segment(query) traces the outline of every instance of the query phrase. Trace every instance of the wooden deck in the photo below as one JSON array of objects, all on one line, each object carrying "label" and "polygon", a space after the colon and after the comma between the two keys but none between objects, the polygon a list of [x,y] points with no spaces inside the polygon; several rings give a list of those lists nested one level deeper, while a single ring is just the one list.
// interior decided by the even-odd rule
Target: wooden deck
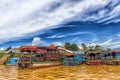
[{"label": "wooden deck", "polygon": [[56,61],[47,61],[45,62],[31,62],[33,63],[27,62],[22,62],[18,63],[18,68],[24,68],[22,69],[27,68],[33,69],[36,68],[41,68],[50,67],[62,65],[60,62]]}]

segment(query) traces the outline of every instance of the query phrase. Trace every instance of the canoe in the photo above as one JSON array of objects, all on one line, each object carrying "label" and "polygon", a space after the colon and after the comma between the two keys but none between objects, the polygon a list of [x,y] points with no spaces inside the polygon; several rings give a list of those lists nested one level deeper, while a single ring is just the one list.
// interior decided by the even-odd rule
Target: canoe
[{"label": "canoe", "polygon": [[90,60],[86,62],[86,64],[91,65],[103,65],[103,61],[101,60]]},{"label": "canoe", "polygon": [[60,63],[58,64],[34,64],[28,68],[31,69],[40,68],[44,68],[57,66],[63,65]]}]

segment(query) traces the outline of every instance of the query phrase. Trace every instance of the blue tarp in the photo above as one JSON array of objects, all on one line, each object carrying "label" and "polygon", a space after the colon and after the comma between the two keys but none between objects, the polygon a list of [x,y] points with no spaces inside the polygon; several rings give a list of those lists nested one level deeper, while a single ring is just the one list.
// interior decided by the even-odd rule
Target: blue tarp
[{"label": "blue tarp", "polygon": [[116,53],[116,58],[119,59],[120,59],[120,53]]},{"label": "blue tarp", "polygon": [[85,54],[82,52],[75,52],[74,51],[75,55],[74,57],[64,57],[63,65],[64,64],[66,66],[75,66],[82,63],[84,60],[85,62],[85,58],[81,57]]},{"label": "blue tarp", "polygon": [[12,64],[10,65],[15,64],[17,63],[17,59],[19,58],[11,58],[6,62],[6,66],[7,64],[9,65]]}]

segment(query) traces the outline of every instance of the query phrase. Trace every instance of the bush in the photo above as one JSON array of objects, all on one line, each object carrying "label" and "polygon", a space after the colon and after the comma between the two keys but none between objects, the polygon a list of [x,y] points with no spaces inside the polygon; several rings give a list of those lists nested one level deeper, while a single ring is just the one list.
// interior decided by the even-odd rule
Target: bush
[{"label": "bush", "polygon": [[0,53],[0,58],[2,58],[5,54],[6,53]]}]

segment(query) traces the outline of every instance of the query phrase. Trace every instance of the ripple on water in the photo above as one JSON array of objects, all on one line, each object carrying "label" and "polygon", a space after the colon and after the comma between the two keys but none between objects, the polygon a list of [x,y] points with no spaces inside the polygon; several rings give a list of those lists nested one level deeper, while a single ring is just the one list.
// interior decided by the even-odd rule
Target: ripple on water
[{"label": "ripple on water", "polygon": [[48,68],[36,69],[29,69],[19,70],[14,66],[7,66],[1,65],[0,68],[0,80],[120,80],[120,66],[109,66],[105,65],[101,66],[92,66],[82,65],[75,67],[67,67],[61,66]]}]

